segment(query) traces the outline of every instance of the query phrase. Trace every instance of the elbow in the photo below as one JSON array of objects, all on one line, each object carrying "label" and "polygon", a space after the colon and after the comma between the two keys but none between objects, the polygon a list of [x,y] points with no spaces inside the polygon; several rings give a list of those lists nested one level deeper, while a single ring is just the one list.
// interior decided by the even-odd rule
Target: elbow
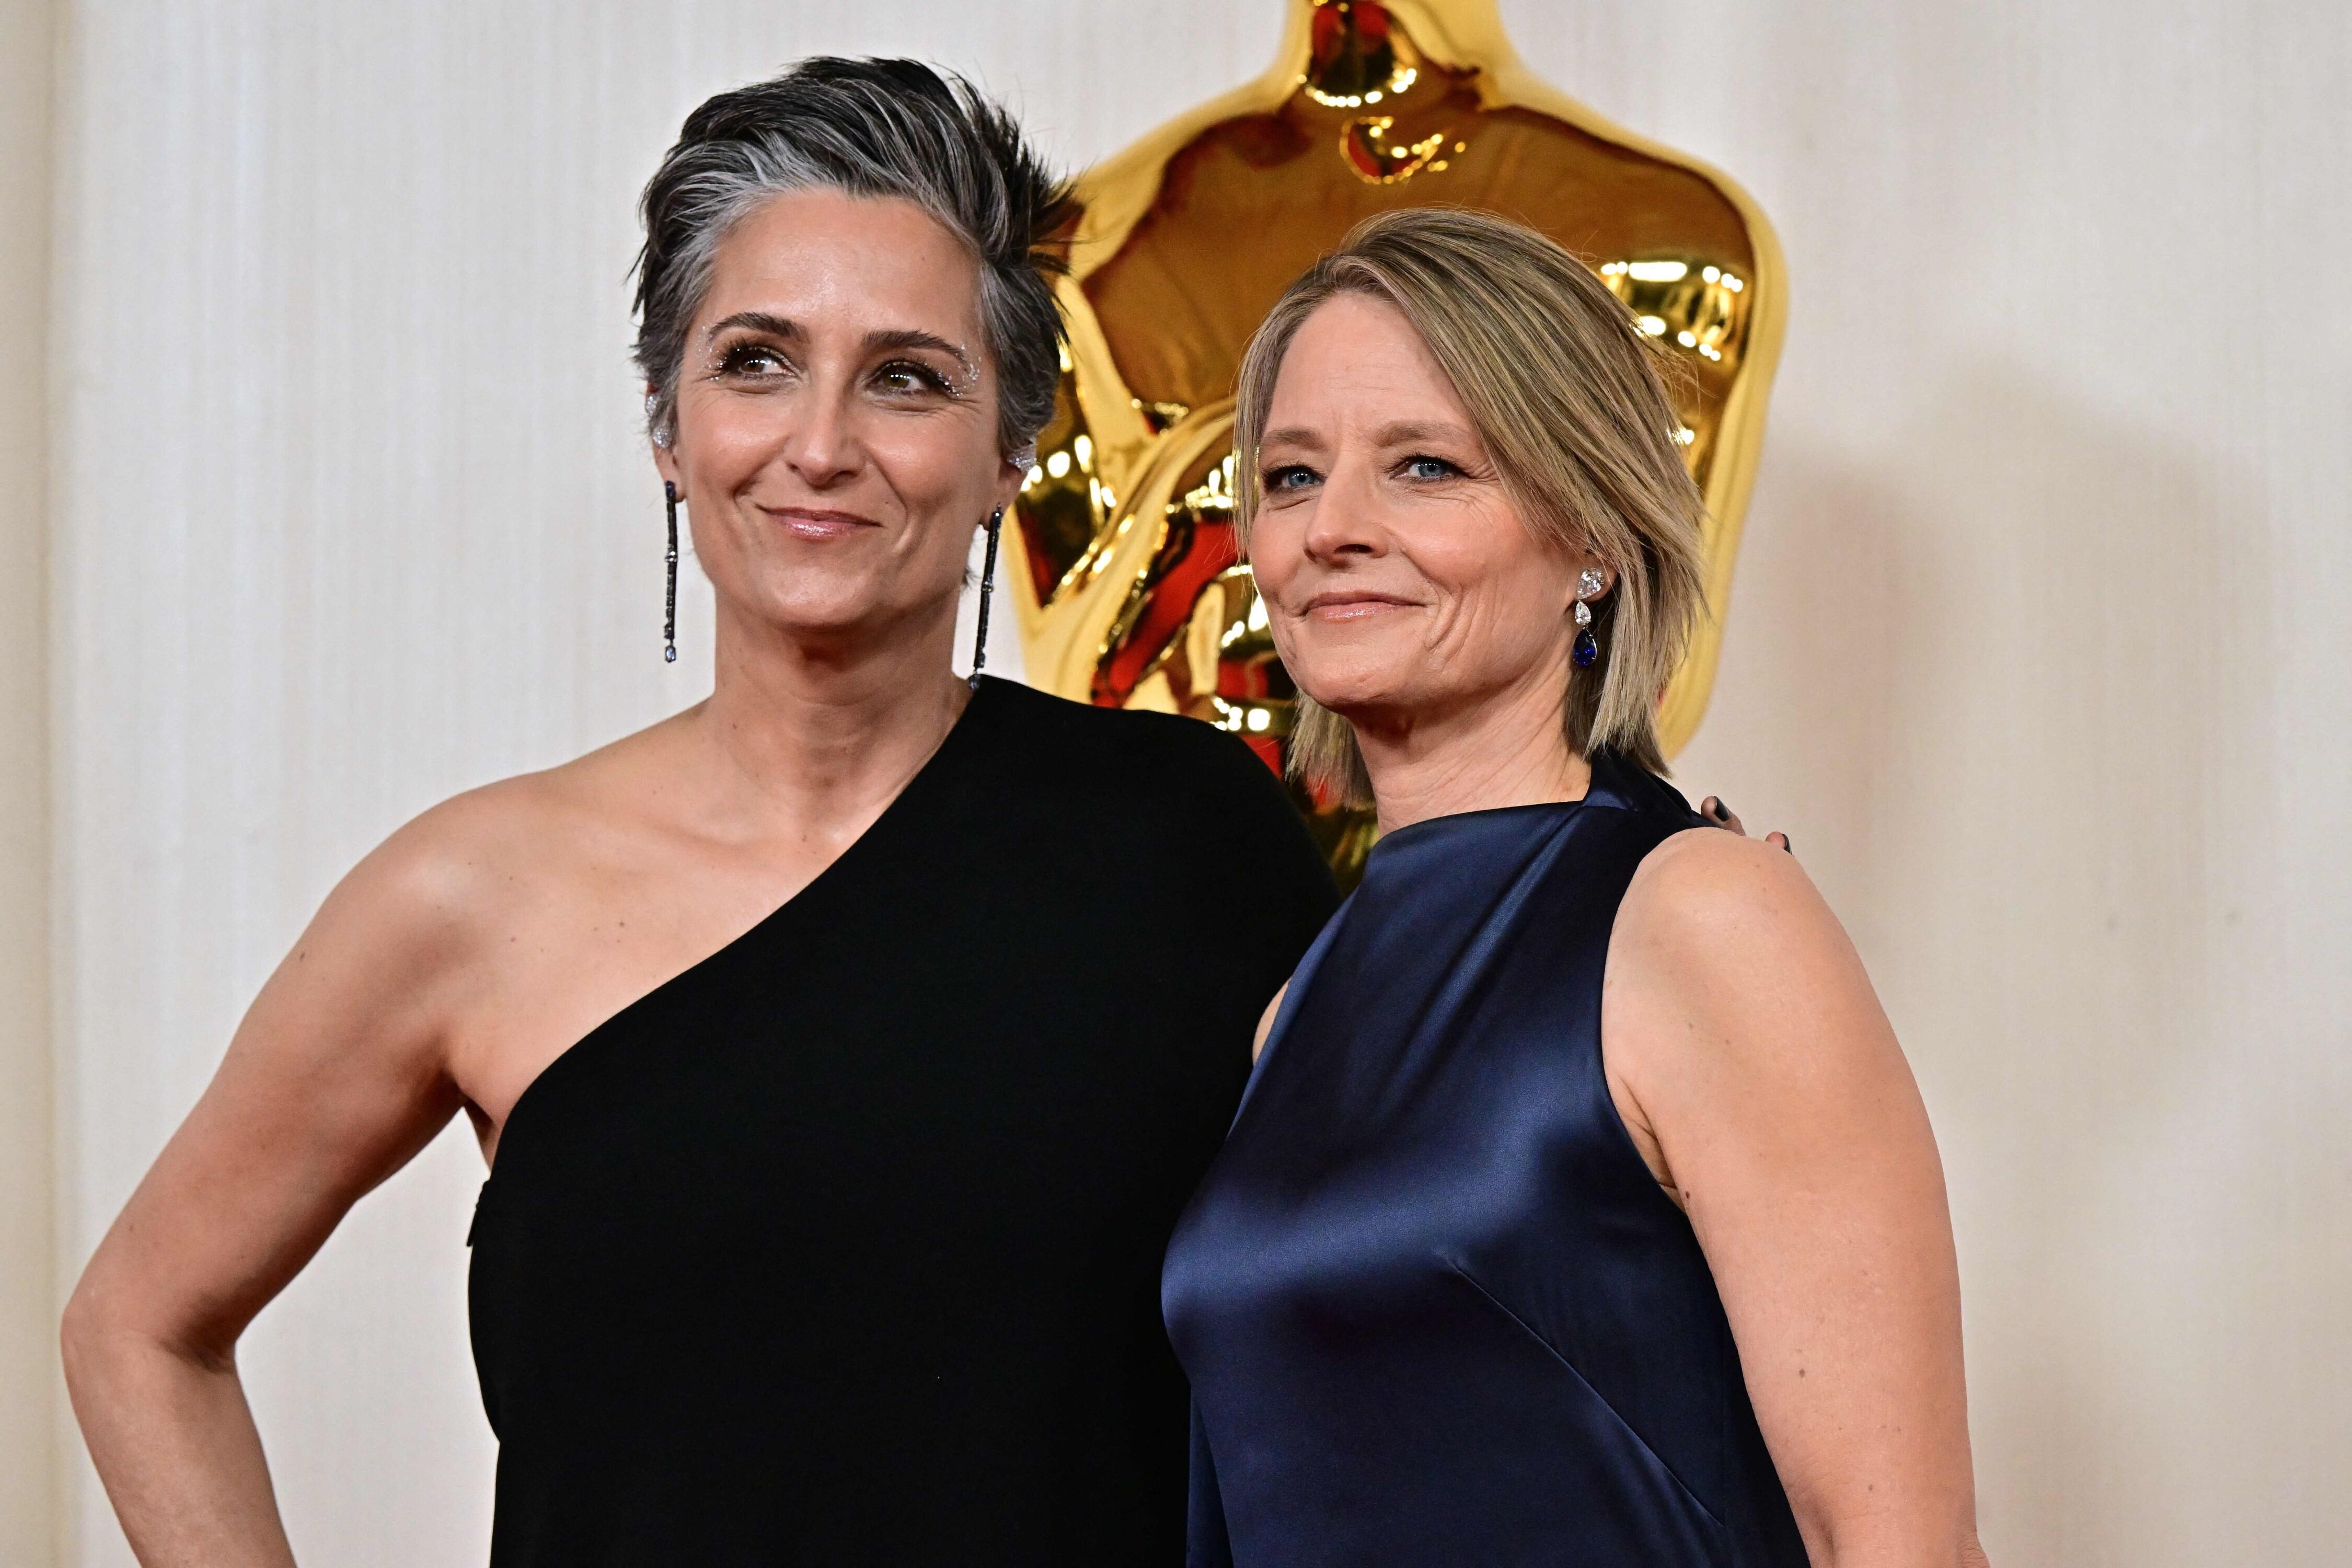
[{"label": "elbow", "polygon": [[68,1394],[79,1406],[90,1395],[102,1380],[110,1337],[110,1326],[99,1298],[86,1275],[68,1301],[58,1323],[59,1353]]},{"label": "elbow", "polygon": [[1963,1530],[1956,1536],[1915,1537],[1906,1542],[1877,1531],[1849,1531],[1843,1536],[1804,1529],[1808,1556],[1814,1568],[1990,1568],[1989,1561],[1973,1529]]},{"label": "elbow", "polygon": [[92,1401],[104,1402],[141,1379],[141,1368],[163,1357],[200,1373],[234,1370],[234,1343],[215,1349],[156,1331],[136,1297],[110,1284],[100,1262],[86,1271],[70,1296],[58,1321],[58,1348],[68,1392],[78,1411],[86,1411]]},{"label": "elbow", "polygon": [[1790,1501],[1812,1568],[1990,1568],[1976,1530],[1972,1500],[1961,1499],[1958,1507],[1852,1509],[1842,1512],[1804,1505],[1793,1493]]},{"label": "elbow", "polygon": [[77,1405],[113,1382],[112,1373],[139,1338],[136,1330],[114,1306],[101,1284],[87,1272],[68,1299],[58,1323],[59,1352],[68,1389]]}]

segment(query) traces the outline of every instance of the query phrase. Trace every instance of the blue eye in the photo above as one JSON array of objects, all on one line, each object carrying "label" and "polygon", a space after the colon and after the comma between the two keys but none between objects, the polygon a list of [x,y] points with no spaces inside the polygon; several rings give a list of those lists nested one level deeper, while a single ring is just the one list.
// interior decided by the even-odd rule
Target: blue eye
[{"label": "blue eye", "polygon": [[1263,488],[1268,494],[1303,489],[1311,484],[1316,477],[1313,470],[1302,465],[1290,465],[1268,470],[1262,478]]},{"label": "blue eye", "polygon": [[1403,466],[1410,478],[1423,481],[1443,479],[1459,472],[1454,465],[1443,459],[1425,456],[1409,458]]}]

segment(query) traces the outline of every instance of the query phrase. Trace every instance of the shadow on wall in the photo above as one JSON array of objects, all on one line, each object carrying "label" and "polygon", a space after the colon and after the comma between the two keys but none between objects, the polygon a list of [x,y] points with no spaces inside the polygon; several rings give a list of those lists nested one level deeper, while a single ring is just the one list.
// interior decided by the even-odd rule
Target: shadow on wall
[{"label": "shadow on wall", "polygon": [[[2248,1068],[2214,984],[2252,931],[2210,886],[2209,843],[2238,865],[2267,855],[2267,539],[2254,480],[2068,397],[2029,366],[1969,363],[1868,450],[1784,421],[1767,449],[1714,720],[1686,761],[1744,810],[1752,827],[1784,826],[1855,937],[1917,1070],[1946,1154],[1968,1292],[1972,1404],[1986,1539],[1997,1560],[2085,1567],[2263,1560],[2242,1529],[2262,1462],[2216,1434],[2249,1428],[2217,1405],[2260,1395],[2212,1366],[2263,1240],[2196,1233],[2200,1205],[2217,1229],[2263,1204],[2238,1149],[2216,1144],[2211,1085]],[[2252,1493],[2216,1497],[2242,1471]]]}]

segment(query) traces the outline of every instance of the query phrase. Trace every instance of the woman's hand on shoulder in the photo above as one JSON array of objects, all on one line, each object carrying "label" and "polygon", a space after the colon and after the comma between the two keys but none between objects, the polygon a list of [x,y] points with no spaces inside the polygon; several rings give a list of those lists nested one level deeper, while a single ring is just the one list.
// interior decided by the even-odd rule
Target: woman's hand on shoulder
[{"label": "woman's hand on shoulder", "polygon": [[[1709,795],[1703,800],[1699,807],[1699,814],[1710,824],[1741,837],[1747,837],[1747,831],[1741,819],[1718,796]],[[1776,831],[1766,835],[1764,841],[1767,845],[1792,854],[1792,845],[1788,834]]]},{"label": "woman's hand on shoulder", "polygon": [[1687,1211],[1724,1299],[1758,1417],[1817,1564],[1960,1564],[1976,1550],[1956,1272],[1940,1162],[1914,1079],[1850,941],[1790,854],[1732,834],[1693,830],[1667,841],[1638,870],[1617,921],[1604,987],[1603,1045],[1612,1094],[1644,1155]]}]

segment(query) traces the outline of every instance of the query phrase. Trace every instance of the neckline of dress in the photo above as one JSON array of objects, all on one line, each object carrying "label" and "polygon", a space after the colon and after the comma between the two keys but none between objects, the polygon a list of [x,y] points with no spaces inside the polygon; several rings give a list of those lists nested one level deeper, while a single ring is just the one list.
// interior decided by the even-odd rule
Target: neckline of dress
[{"label": "neckline of dress", "polygon": [[1002,694],[991,695],[1005,683],[993,677],[985,677],[935,749],[867,827],[807,883],[727,942],[661,981],[610,1014],[544,1065],[511,1103],[501,1123],[490,1169],[492,1178],[505,1163],[516,1121],[550,1077],[582,1055],[583,1048],[616,1031],[626,1019],[743,951],[789,915],[804,907],[820,889],[839,879],[845,865],[864,858],[861,854],[901,817],[910,798],[930,792],[929,786],[968,745],[978,728],[973,717],[984,709],[992,713],[1002,704]]},{"label": "neckline of dress", "polygon": [[1584,795],[1572,799],[1469,809],[1426,817],[1383,834],[1370,848],[1370,858],[1378,858],[1384,847],[1400,842],[1409,846],[1420,839],[1469,830],[1516,817],[1574,813],[1588,806],[1619,809],[1638,809],[1634,795],[1623,787],[1617,774],[1625,765],[1604,751],[1587,758],[1590,773]]},{"label": "neckline of dress", "polygon": [[1585,795],[1571,800],[1528,803],[1510,805],[1470,809],[1423,818],[1383,834],[1370,851],[1374,857],[1391,845],[1411,845],[1419,839],[1471,830],[1507,819],[1576,812],[1590,804],[1612,804],[1594,801],[1591,791]]}]

